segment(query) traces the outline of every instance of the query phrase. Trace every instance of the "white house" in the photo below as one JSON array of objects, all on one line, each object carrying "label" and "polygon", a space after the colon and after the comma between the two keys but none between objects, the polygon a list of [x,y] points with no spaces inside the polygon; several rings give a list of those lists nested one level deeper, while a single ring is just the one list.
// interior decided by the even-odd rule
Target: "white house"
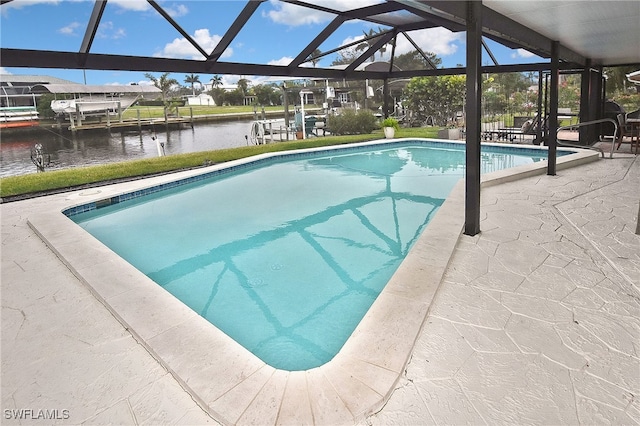
[{"label": "white house", "polygon": [[203,93],[195,96],[188,96],[186,101],[187,106],[216,106],[214,99],[210,95]]}]

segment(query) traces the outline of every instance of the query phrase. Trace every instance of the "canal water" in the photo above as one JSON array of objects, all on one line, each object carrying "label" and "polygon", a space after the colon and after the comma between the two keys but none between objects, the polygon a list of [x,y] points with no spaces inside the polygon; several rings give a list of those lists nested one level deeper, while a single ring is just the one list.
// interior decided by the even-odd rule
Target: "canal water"
[{"label": "canal water", "polygon": [[250,133],[251,121],[240,121],[195,123],[193,130],[189,125],[182,129],[167,130],[162,124],[150,129],[128,133],[110,132],[105,130],[95,131],[83,131],[76,134],[66,131],[42,128],[37,131],[4,132],[0,133],[0,177],[18,175],[36,172],[36,167],[31,160],[31,151],[35,144],[41,144],[50,157],[51,163],[45,170],[52,170],[154,157],[158,156],[156,140],[163,144],[166,155],[213,150],[244,146],[251,143],[244,137]]}]

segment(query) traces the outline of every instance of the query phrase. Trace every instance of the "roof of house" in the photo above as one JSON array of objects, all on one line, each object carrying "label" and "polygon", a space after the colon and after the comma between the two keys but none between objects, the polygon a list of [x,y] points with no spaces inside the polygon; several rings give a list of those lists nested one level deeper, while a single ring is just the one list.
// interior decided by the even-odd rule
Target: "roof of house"
[{"label": "roof of house", "polygon": [[154,86],[148,85],[88,85],[72,83],[66,84],[38,84],[33,86],[31,90],[34,93],[67,93],[71,94],[108,93],[161,93],[161,90]]},{"label": "roof of house", "polygon": [[47,84],[75,84],[77,83],[63,79],[55,77],[40,75],[24,75],[4,74],[0,74],[0,83],[3,85],[19,85],[24,86],[24,85]]}]

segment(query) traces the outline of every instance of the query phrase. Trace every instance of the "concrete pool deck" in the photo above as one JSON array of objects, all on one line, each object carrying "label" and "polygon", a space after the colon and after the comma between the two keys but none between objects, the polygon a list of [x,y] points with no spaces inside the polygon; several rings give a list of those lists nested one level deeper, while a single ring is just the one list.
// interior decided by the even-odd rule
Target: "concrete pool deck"
[{"label": "concrete pool deck", "polygon": [[[360,361],[316,373],[285,373],[254,365],[240,383],[262,390],[248,401],[243,385],[224,390],[225,384],[184,382],[179,378],[184,364],[168,361],[174,376],[142,340],[163,340],[187,353],[189,337],[179,326],[163,331],[163,315],[129,311],[147,328],[127,330],[98,298],[105,297],[112,303],[131,306],[145,297],[143,290],[121,288],[136,271],[129,271],[99,294],[92,293],[44,243],[27,223],[50,238],[70,238],[55,249],[66,259],[80,235],[70,235],[59,228],[42,230],[41,215],[87,198],[122,192],[122,186],[80,191],[2,205],[2,395],[3,423],[18,423],[18,414],[36,416],[41,409],[60,416],[59,423],[182,424],[217,423],[201,406],[205,404],[224,405],[239,411],[221,421],[247,423],[387,424],[528,423],[640,423],[640,360],[638,351],[640,332],[640,237],[634,234],[640,197],[640,162],[636,156],[617,154],[611,158],[560,171],[557,176],[540,175],[482,189],[482,234],[459,239],[425,323],[418,324],[418,338],[407,365],[402,357],[387,367],[367,361],[394,331],[369,337],[369,346],[355,347],[350,359]],[[84,278],[103,275],[114,260],[100,250],[92,257],[100,262],[69,265]],[[223,392],[198,400],[184,390],[184,386]],[[185,310],[179,313],[190,329],[203,326],[196,315]],[[345,397],[337,388],[345,374],[353,379]],[[358,401],[377,407],[372,415],[359,409]],[[400,317],[407,312],[386,308],[386,315]],[[215,370],[218,360],[212,359],[200,371]],[[363,376],[378,377],[378,383],[370,383]],[[384,390],[389,382],[393,385],[387,395]]]}]

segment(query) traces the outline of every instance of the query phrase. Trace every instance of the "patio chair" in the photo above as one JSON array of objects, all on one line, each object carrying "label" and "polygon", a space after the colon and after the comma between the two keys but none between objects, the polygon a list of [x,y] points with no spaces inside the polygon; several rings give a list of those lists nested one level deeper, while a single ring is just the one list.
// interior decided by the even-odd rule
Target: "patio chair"
[{"label": "patio chair", "polygon": [[[625,137],[630,137],[630,151],[633,153],[638,154],[638,150],[640,143],[640,123],[631,124],[627,121],[629,118],[636,119],[640,118],[640,109],[631,113],[625,114],[618,114],[617,119],[619,127],[618,145],[616,149],[620,148]],[[633,151],[635,146],[635,152]]]},{"label": "patio chair", "polygon": [[[547,145],[547,142],[545,136],[545,132],[548,128],[546,115],[542,121],[540,117],[537,113],[533,119],[527,120],[522,126],[521,133],[524,135],[532,135],[536,137],[533,141],[533,144],[538,145],[542,144]],[[542,140],[538,139],[538,132],[540,127],[542,127],[541,134]]]}]

